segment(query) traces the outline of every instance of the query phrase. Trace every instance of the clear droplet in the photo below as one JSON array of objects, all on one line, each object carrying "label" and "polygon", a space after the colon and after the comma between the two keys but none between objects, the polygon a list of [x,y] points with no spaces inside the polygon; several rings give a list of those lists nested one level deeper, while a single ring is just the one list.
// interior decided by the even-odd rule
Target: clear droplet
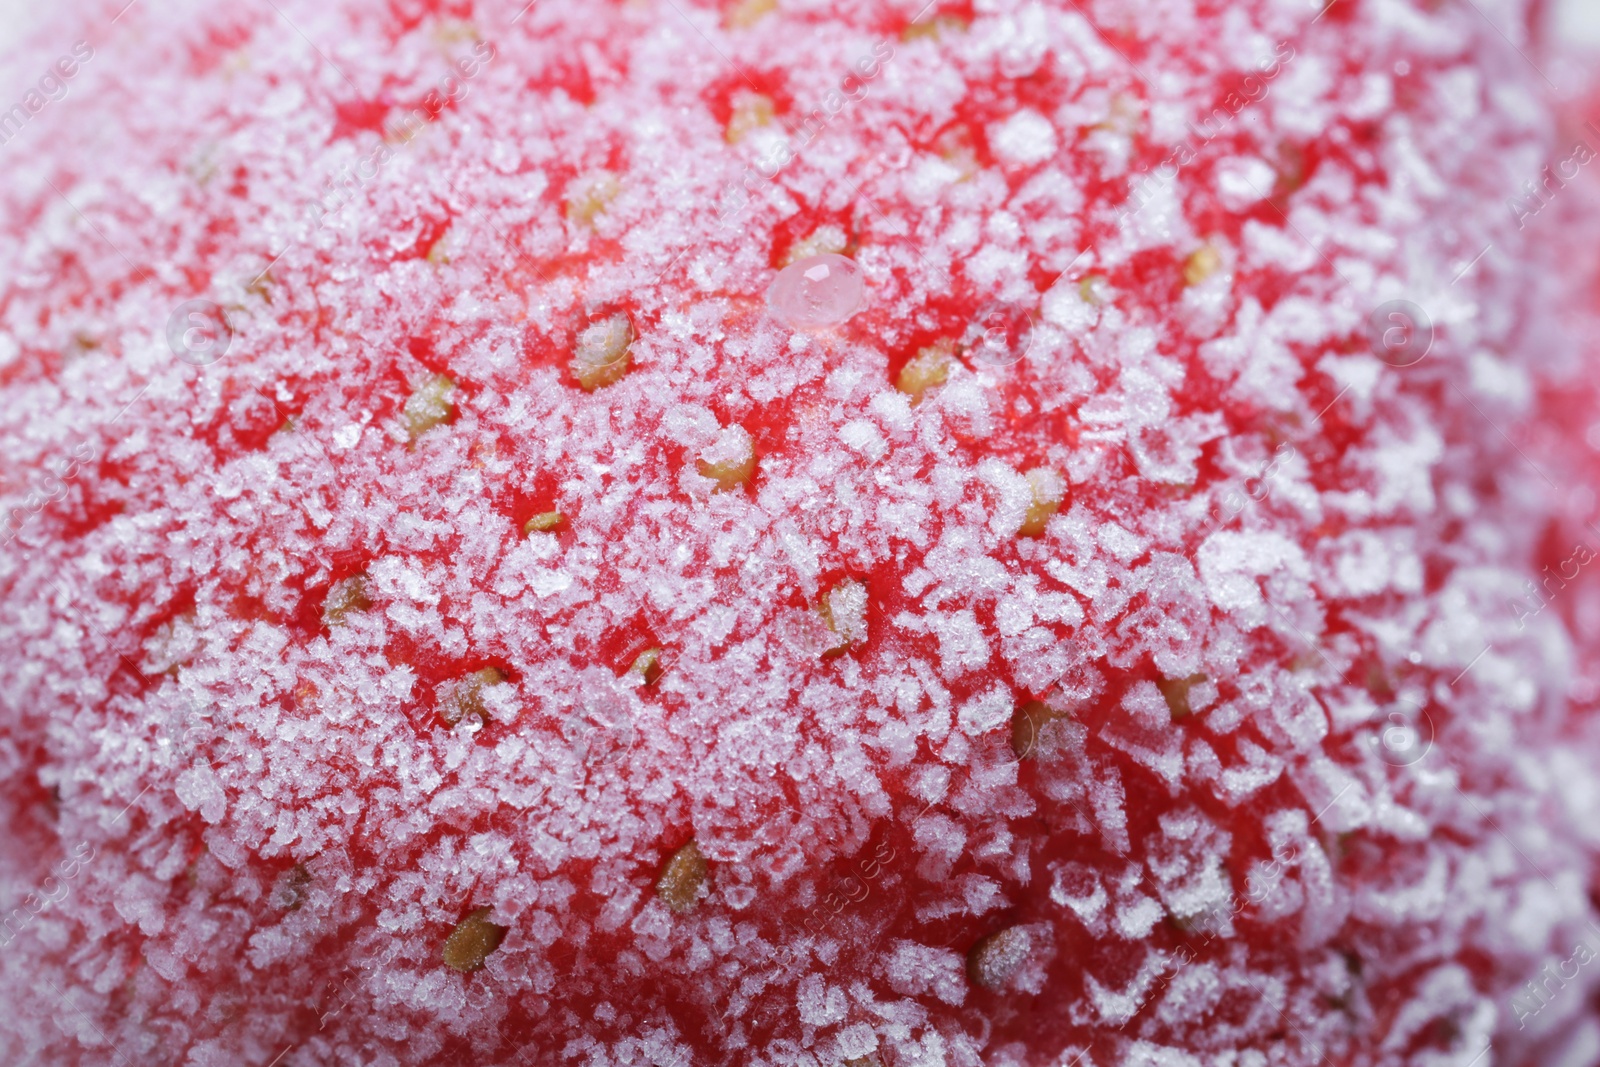
[{"label": "clear droplet", "polygon": [[804,258],[781,270],[767,292],[767,303],[773,315],[792,328],[799,330],[827,329],[844,323],[860,308],[864,295],[864,284],[859,267],[849,258],[838,254],[826,253]]}]

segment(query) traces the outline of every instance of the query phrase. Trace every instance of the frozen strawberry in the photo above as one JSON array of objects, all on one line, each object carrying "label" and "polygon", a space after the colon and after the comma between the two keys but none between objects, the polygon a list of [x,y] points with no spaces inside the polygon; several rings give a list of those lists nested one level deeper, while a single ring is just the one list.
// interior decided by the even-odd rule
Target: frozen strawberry
[{"label": "frozen strawberry", "polygon": [[0,768],[0,1062],[49,1065],[745,1065],[943,1067],[1588,1064],[1597,1062],[1600,634],[1591,302],[1599,225],[1575,71],[1533,34],[1537,4],[1047,2],[854,4],[426,0],[106,5],[79,0],[9,53],[0,202]]}]

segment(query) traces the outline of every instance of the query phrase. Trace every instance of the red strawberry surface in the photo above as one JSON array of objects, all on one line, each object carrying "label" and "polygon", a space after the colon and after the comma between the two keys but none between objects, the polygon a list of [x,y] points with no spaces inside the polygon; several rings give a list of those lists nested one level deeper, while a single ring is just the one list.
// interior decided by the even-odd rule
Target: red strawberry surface
[{"label": "red strawberry surface", "polygon": [[1327,3],[1012,2],[832,4],[799,0],[133,4],[74,0],[7,57],[0,196],[0,811],[0,1062],[22,1064],[968,1067],[1593,1064],[1600,1061],[1596,702],[1600,702],[1594,295],[1594,130],[1527,5],[1344,0]]}]

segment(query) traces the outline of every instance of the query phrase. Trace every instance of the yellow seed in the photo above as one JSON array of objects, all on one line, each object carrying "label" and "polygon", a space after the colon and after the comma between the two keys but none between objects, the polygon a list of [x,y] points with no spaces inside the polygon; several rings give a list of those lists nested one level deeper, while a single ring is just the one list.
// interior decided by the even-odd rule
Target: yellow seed
[{"label": "yellow seed", "polygon": [[1078,288],[1080,299],[1087,303],[1097,306],[1105,305],[1108,301],[1105,289],[1108,280],[1103,276],[1091,274],[1080,280]]},{"label": "yellow seed", "polygon": [[867,637],[867,621],[868,591],[866,585],[846,578],[828,592],[818,608],[826,626],[836,639],[824,652],[824,656],[836,656],[865,641]]},{"label": "yellow seed", "polygon": [[198,184],[204,185],[216,174],[221,162],[217,144],[213,142],[204,142],[192,156],[184,168]]},{"label": "yellow seed", "polygon": [[653,685],[663,673],[660,664],[661,648],[650,648],[639,654],[629,668],[627,673],[639,676],[642,680],[644,685]]},{"label": "yellow seed", "polygon": [[279,877],[273,895],[273,903],[286,911],[297,911],[303,906],[312,879],[310,874],[303,864],[298,863]]},{"label": "yellow seed", "polygon": [[747,482],[755,472],[757,462],[751,438],[741,425],[731,424],[722,431],[711,445],[701,451],[697,460],[697,471],[703,477],[713,481],[715,491],[729,491]]},{"label": "yellow seed", "polygon": [[1113,98],[1106,118],[1094,126],[1095,129],[1131,136],[1137,132],[1142,122],[1142,105],[1137,98],[1127,93],[1118,93]]},{"label": "yellow seed", "polygon": [[1039,752],[1041,736],[1048,725],[1067,716],[1040,701],[1032,700],[1019,704],[1013,714],[1011,726],[1011,746],[1014,754],[1018,760],[1030,758]]},{"label": "yellow seed", "polygon": [[1384,702],[1392,701],[1397,693],[1393,680],[1382,664],[1376,661],[1370,661],[1367,666],[1364,685],[1370,694],[1377,699]]},{"label": "yellow seed", "polygon": [[444,962],[453,969],[466,973],[482,968],[488,956],[498,948],[509,928],[488,921],[492,908],[485,907],[474,910],[460,921],[445,941],[442,956]]},{"label": "yellow seed", "polygon": [[920,39],[937,39],[965,32],[969,26],[966,21],[957,17],[945,15],[939,15],[924,22],[914,22],[906,26],[901,35],[902,41],[908,42]]},{"label": "yellow seed", "polygon": [[1065,498],[1065,482],[1056,472],[1047,468],[1038,468],[1028,472],[1025,476],[1032,490],[1032,501],[1027,510],[1022,525],[1018,531],[1019,536],[1032,537],[1042,535],[1046,530],[1049,521],[1058,511]]},{"label": "yellow seed", "polygon": [[332,584],[324,601],[323,613],[325,621],[331,626],[342,623],[350,613],[364,611],[372,607],[372,602],[367,592],[364,576],[355,576]]},{"label": "yellow seed", "polygon": [[450,258],[448,254],[447,245],[449,235],[447,232],[432,243],[426,255],[427,261],[436,266],[444,265],[450,262]]},{"label": "yellow seed", "polygon": [[964,126],[956,126],[939,135],[935,142],[934,147],[943,160],[957,170],[961,174],[959,181],[967,181],[981,169],[970,131]]},{"label": "yellow seed", "polygon": [[[1307,175],[1307,168],[1304,150],[1295,144],[1284,142],[1279,149],[1277,166],[1278,176],[1274,193],[1274,199],[1284,199],[1304,186]],[[1329,7],[1335,0],[1329,0]]]},{"label": "yellow seed", "polygon": [[849,238],[842,228],[832,225],[826,225],[819,228],[807,237],[795,243],[783,257],[782,266],[787,266],[806,258],[821,254],[846,254],[849,250]]},{"label": "yellow seed", "polygon": [[1009,927],[989,935],[978,942],[968,953],[968,977],[973,984],[992,991],[1001,989],[1026,960],[1031,948],[1031,938],[1025,928]]},{"label": "yellow seed", "polygon": [[1185,284],[1192,287],[1202,283],[1217,273],[1223,266],[1222,256],[1212,245],[1205,245],[1193,252],[1187,259],[1183,273]]},{"label": "yellow seed", "polygon": [[186,666],[192,661],[196,651],[189,642],[196,629],[196,614],[191,611],[180,612],[172,621],[159,625],[148,647],[150,666],[145,669],[153,673],[165,673],[177,678],[181,667]]},{"label": "yellow seed", "polygon": [[429,430],[446,421],[452,412],[453,406],[450,397],[454,389],[454,383],[449,377],[435,374],[425,379],[406,400],[403,413],[409,439],[413,442]]},{"label": "yellow seed", "polygon": [[714,462],[697,460],[697,470],[700,475],[716,482],[716,491],[725,491],[733,489],[745,483],[753,475],[756,465],[756,461],[753,454],[744,459]]},{"label": "yellow seed", "polygon": [[1207,676],[1203,674],[1194,674],[1182,679],[1161,679],[1156,682],[1167,703],[1172,720],[1176,722],[1190,715],[1189,691],[1195,685],[1205,681]]},{"label": "yellow seed", "polygon": [[[272,294],[271,287],[276,281],[270,265],[259,275],[245,286],[245,292],[250,295],[259,298],[267,304],[272,304]],[[230,305],[229,310],[239,307],[242,311],[242,305]]]},{"label": "yellow seed", "polygon": [[912,397],[913,403],[920,402],[929,389],[942,385],[947,381],[954,363],[955,343],[949,339],[941,339],[932,345],[924,347],[901,369],[896,382],[896,389]]},{"label": "yellow seed", "polygon": [[557,529],[564,521],[564,515],[557,510],[538,514],[529,519],[524,528],[524,534],[530,535],[536,532],[547,532]]},{"label": "yellow seed", "polygon": [[583,389],[590,392],[619,381],[627,372],[631,364],[630,347],[634,339],[631,322],[625,314],[619,313],[590,323],[578,334],[575,345],[574,358],[570,365],[574,375]]},{"label": "yellow seed", "polygon": [[473,23],[465,20],[453,19],[448,19],[440,22],[434,27],[432,35],[436,41],[442,45],[446,45],[478,40],[478,33]]},{"label": "yellow seed", "polygon": [[725,140],[730,144],[737,144],[756,130],[771,124],[775,116],[775,104],[771,98],[763,94],[746,91],[736,95],[728,124],[725,130]]},{"label": "yellow seed", "polygon": [[1176,929],[1186,934],[1207,933],[1217,934],[1215,911],[1204,911],[1182,914],[1169,910],[1167,916],[1167,922]]},{"label": "yellow seed", "polygon": [[576,179],[567,191],[566,215],[569,220],[587,226],[593,226],[595,219],[621,191],[621,184],[616,175],[608,171],[600,170]]},{"label": "yellow seed", "polygon": [[741,0],[726,16],[726,26],[731,29],[741,29],[750,27],[767,15],[775,12],[778,8],[777,0]]},{"label": "yellow seed", "polygon": [[469,716],[475,716],[482,722],[488,722],[488,713],[483,701],[483,691],[486,687],[503,684],[505,680],[504,674],[497,668],[490,667],[476,671],[457,681],[453,689],[440,704],[440,716],[452,727]]},{"label": "yellow seed", "polygon": [[697,899],[699,891],[707,876],[707,865],[695,842],[692,838],[688,843],[676,851],[667,862],[659,876],[655,887],[659,898],[674,912],[682,913],[692,908]]}]

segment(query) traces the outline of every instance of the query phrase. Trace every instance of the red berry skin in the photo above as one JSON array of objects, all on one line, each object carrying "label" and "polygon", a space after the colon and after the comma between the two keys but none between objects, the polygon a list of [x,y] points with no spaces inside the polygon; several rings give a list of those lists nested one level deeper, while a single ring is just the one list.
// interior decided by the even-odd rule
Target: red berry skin
[{"label": "red berry skin", "polygon": [[1445,5],[942,5],[341,3],[264,8],[66,5],[8,55],[26,95],[3,113],[0,308],[0,995],[0,1062],[52,1064],[1066,1064],[1478,1064],[1582,1063],[1595,1029],[1594,653],[1600,640],[1593,298],[1598,290],[1591,112],[1553,98],[1531,10]]}]

